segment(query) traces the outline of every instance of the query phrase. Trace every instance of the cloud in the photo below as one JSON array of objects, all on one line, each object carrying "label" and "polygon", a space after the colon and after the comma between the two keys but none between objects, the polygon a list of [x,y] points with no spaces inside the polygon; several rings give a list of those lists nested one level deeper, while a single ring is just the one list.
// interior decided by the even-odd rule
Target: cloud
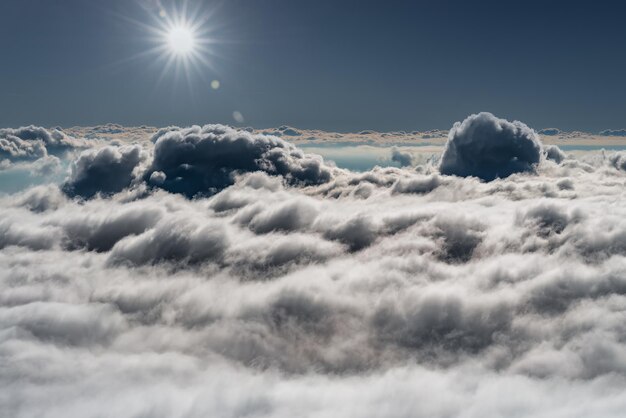
[{"label": "cloud", "polygon": [[154,226],[162,215],[162,211],[157,208],[140,205],[129,206],[115,213],[83,216],[76,214],[69,219],[54,220],[50,223],[58,225],[62,228],[64,234],[62,246],[70,250],[85,248],[90,251],[104,252],[111,250],[116,243],[126,237],[140,234]]},{"label": "cloud", "polygon": [[62,171],[62,165],[61,161],[58,157],[52,156],[47,156],[39,159],[34,162],[30,165],[31,170],[31,174],[36,176],[47,177],[58,174]]},{"label": "cloud", "polygon": [[611,129],[607,129],[599,132],[599,135],[604,136],[626,136],[626,129],[619,129],[615,130]]},{"label": "cloud", "polygon": [[562,162],[566,157],[565,153],[557,146],[555,145],[549,145],[545,147],[544,148],[544,152],[547,159],[555,162],[558,164]]},{"label": "cloud", "polygon": [[[170,128],[156,134],[155,144],[100,146],[78,155],[65,185],[38,185],[0,198],[0,352],[2,357],[0,408],[11,416],[99,416],[104,411],[115,416],[248,416],[269,417],[325,415],[356,416],[621,416],[626,405],[626,349],[623,344],[626,303],[626,213],[623,189],[626,176],[620,153],[573,155],[558,163],[533,164],[534,175],[518,172],[489,181],[442,173],[430,165],[378,168],[360,173],[336,169],[275,138],[210,125],[203,128]],[[169,189],[168,182],[179,177],[200,192],[186,193]],[[175,169],[187,163],[202,178],[201,187]],[[308,161],[316,162],[329,176],[303,174]],[[450,134],[455,138],[468,134],[459,127]],[[214,182],[215,191],[207,193],[206,182]]]},{"label": "cloud", "polygon": [[463,121],[455,123],[449,134],[447,142],[441,159],[440,170],[442,174],[464,176],[474,176],[486,181],[490,181],[496,178],[503,178],[517,172],[532,172],[540,161],[541,151],[541,144],[535,132],[527,126],[519,121],[511,122],[497,118],[489,113],[484,112],[470,116]]},{"label": "cloud", "polygon": [[324,164],[323,160],[318,156],[306,154],[292,145],[276,137],[266,135],[254,134],[220,125],[207,125],[201,128],[196,126],[188,129],[170,129],[166,131],[159,131],[155,136],[154,156],[146,175],[148,179],[157,171],[159,177],[154,179],[158,186],[172,192],[181,193],[189,197],[200,194],[211,195],[234,183],[235,175],[247,172],[261,171],[282,176],[291,184],[319,184],[329,181],[332,177],[332,168]]},{"label": "cloud", "polygon": [[56,185],[49,184],[30,188],[18,194],[13,195],[10,203],[13,205],[26,208],[34,212],[44,212],[50,210],[55,210],[61,207],[65,202],[65,198],[63,194]]},{"label": "cloud", "polygon": [[56,129],[49,131],[44,128],[31,125],[30,126],[22,127],[16,129],[10,128],[6,128],[0,129],[0,158],[7,158],[18,161],[23,160],[34,160],[45,157],[49,154],[55,155],[59,155],[69,150],[77,148],[84,148],[87,143],[83,140],[77,139],[67,135],[63,131]]},{"label": "cloud", "polygon": [[299,136],[302,134],[299,130],[289,126],[284,125],[278,128],[278,130],[282,132],[283,135],[292,136]]},{"label": "cloud", "polygon": [[99,193],[104,194],[110,194],[118,192],[129,186],[134,178],[134,171],[146,157],[140,146],[129,146],[119,147],[107,146],[99,149],[84,151],[71,166],[71,172],[62,189],[69,195],[89,198]]},{"label": "cloud", "polygon": [[398,147],[393,146],[391,150],[391,160],[398,163],[401,167],[407,166],[411,166],[413,163],[413,158],[412,154],[406,151],[401,151]]},{"label": "cloud", "polygon": [[539,135],[554,136],[559,135],[563,133],[560,129],[556,128],[545,128],[538,131]]},{"label": "cloud", "polygon": [[610,165],[618,169],[626,171],[626,153],[624,152],[616,152],[609,155],[608,158]]},{"label": "cloud", "polygon": [[302,135],[301,131],[295,128],[285,125],[283,125],[273,130],[266,130],[262,131],[263,134],[276,136],[280,137],[282,136],[297,137]]},{"label": "cloud", "polygon": [[28,141],[13,135],[4,133],[4,135],[0,136],[0,155],[1,157],[10,161],[31,160],[35,160],[43,157],[47,155],[47,152],[44,144],[40,141]]},{"label": "cloud", "polygon": [[418,194],[430,192],[436,188],[442,183],[440,177],[435,174],[427,176],[417,176],[407,179],[399,179],[394,185],[392,189],[393,193],[414,193]]},{"label": "cloud", "polygon": [[79,147],[85,144],[83,141],[67,135],[60,129],[53,129],[51,132],[44,128],[31,125],[30,126],[22,127],[15,129],[8,128],[0,129],[0,136],[5,137],[16,137],[26,141],[35,142],[42,142],[50,152],[61,151],[66,149]]},{"label": "cloud", "polygon": [[260,234],[277,231],[296,231],[301,230],[311,225],[318,213],[318,209],[311,203],[305,200],[293,200],[268,208],[263,205],[251,205],[242,211],[236,218],[237,221],[248,226],[255,233]]},{"label": "cloud", "polygon": [[[146,231],[136,236],[131,236],[117,243],[112,249],[110,256],[110,262],[114,264],[125,263],[133,265],[153,264],[161,262],[167,262],[193,264],[220,259],[228,243],[228,237],[223,227],[218,224],[200,224],[185,220],[169,219],[160,223],[154,228]],[[123,232],[128,233],[126,228]]]}]

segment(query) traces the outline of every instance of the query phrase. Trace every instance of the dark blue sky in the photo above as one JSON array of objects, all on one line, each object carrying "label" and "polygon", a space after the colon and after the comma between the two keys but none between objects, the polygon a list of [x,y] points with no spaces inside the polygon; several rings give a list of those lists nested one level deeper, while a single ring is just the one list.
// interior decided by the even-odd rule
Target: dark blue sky
[{"label": "dark blue sky", "polygon": [[[212,47],[211,66],[187,79],[168,72],[159,82],[163,61],[154,55],[128,60],[154,46],[145,28],[129,21],[154,22],[138,0],[1,0],[0,5],[0,127],[34,123],[47,126],[89,125],[110,122],[132,125],[157,125],[219,122],[233,123],[232,112],[237,109],[245,116],[245,125],[264,127],[282,125],[343,131],[374,130],[421,130],[447,127],[471,113],[489,111],[506,118],[523,120],[535,128],[554,126],[562,129],[595,131],[626,126],[626,7],[622,1],[498,1],[236,0],[204,2],[204,10],[214,10],[207,27],[220,42]],[[209,86],[212,79],[219,79],[222,87],[216,91]]]}]

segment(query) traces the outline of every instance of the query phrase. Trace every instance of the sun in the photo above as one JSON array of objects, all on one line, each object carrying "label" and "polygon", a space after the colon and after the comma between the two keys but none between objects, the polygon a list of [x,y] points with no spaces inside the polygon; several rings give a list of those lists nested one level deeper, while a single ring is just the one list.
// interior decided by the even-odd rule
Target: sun
[{"label": "sun", "polygon": [[193,30],[186,26],[175,26],[170,28],[167,34],[167,44],[171,52],[176,55],[185,56],[193,53],[196,45],[196,39]]},{"label": "sun", "polygon": [[[174,80],[185,79],[191,92],[193,90],[192,79],[207,82],[216,80],[217,70],[214,64],[214,58],[218,56],[216,46],[225,42],[219,39],[221,25],[215,20],[216,10],[213,6],[208,6],[205,2],[186,0],[167,2],[160,0],[145,1],[144,10],[148,13],[143,21],[126,16],[121,17],[138,27],[138,32],[143,30],[146,49],[129,58],[129,60],[150,57],[154,57],[153,66],[158,70],[157,89],[162,81],[169,77]],[[219,89],[219,84],[211,84],[210,88],[214,90]]]}]

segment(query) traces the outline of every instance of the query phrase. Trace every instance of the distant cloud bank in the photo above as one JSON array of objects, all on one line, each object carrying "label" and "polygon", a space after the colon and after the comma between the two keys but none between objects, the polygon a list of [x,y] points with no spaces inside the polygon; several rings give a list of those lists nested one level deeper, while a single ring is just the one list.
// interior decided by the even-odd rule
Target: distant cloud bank
[{"label": "distant cloud bank", "polygon": [[626,135],[626,129],[622,129],[614,130],[609,129],[599,132],[599,135],[604,136],[616,136],[625,137]]}]

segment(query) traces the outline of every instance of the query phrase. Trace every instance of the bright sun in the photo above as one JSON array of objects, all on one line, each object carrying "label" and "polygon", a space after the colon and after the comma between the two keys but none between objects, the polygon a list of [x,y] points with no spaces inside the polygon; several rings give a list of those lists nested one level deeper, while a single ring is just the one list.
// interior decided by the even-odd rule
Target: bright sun
[{"label": "bright sun", "polygon": [[[150,15],[154,22],[153,24],[148,24],[137,22],[139,26],[148,30],[150,40],[155,46],[140,55],[156,55],[161,69],[160,82],[166,74],[171,73],[176,77],[183,76],[189,81],[194,72],[201,77],[206,75],[205,67],[214,70],[210,58],[214,53],[212,46],[217,41],[211,36],[216,27],[211,23],[212,10],[206,9],[202,2],[197,2],[197,8],[187,9],[187,0],[183,0],[181,8],[166,9],[161,6]],[[160,5],[161,0],[152,2]]]},{"label": "bright sun", "polygon": [[178,26],[170,29],[167,35],[168,46],[174,54],[181,55],[186,55],[194,51],[195,42],[196,43],[193,31],[189,28],[184,26]]}]

